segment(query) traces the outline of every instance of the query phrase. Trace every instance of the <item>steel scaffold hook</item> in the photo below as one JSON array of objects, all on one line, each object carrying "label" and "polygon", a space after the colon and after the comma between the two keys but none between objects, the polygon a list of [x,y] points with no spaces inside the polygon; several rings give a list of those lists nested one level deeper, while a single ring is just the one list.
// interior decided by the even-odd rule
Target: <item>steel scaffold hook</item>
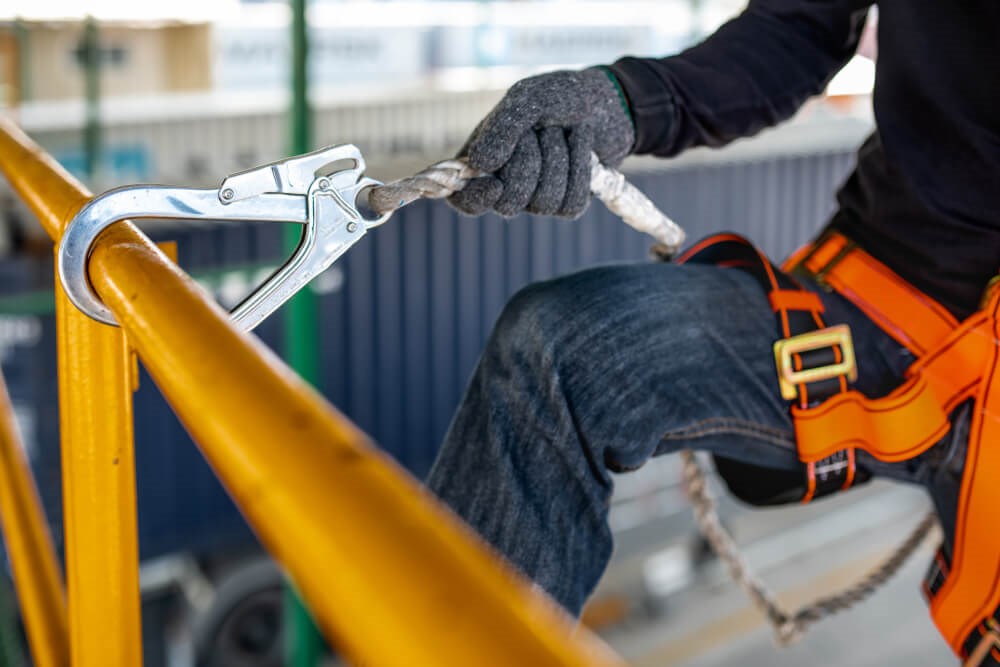
[{"label": "steel scaffold hook", "polygon": [[233,320],[243,329],[252,330],[315,277],[324,271],[372,228],[386,222],[390,213],[369,220],[359,211],[356,202],[360,193],[381,184],[364,176],[365,164],[362,154],[354,145],[342,145],[268,164],[226,177],[218,189],[197,189],[156,186],[130,186],[111,190],[91,200],[70,222],[60,242],[57,257],[59,278],[71,302],[89,317],[110,325],[118,325],[112,313],[101,301],[88,279],[87,264],[97,237],[112,224],[126,220],[153,219],[296,223],[305,227],[297,250],[273,275],[232,311]]}]

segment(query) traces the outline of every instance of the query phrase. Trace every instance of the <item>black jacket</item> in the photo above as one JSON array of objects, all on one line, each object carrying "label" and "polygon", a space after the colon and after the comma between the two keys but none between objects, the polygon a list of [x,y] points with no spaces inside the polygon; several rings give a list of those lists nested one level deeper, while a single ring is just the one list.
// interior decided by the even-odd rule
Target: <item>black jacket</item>
[{"label": "black jacket", "polygon": [[[861,148],[856,169],[838,193],[840,208],[832,222],[897,272],[961,317],[975,310],[987,281],[1000,270],[1000,0],[882,0],[879,4],[879,44],[874,106],[878,131]],[[864,0],[751,0],[747,9],[699,45],[668,59],[625,58],[611,66],[627,95],[637,126],[636,152],[670,156],[695,145],[718,146],[786,119],[809,97],[822,91],[833,74],[853,56],[870,4]]]}]

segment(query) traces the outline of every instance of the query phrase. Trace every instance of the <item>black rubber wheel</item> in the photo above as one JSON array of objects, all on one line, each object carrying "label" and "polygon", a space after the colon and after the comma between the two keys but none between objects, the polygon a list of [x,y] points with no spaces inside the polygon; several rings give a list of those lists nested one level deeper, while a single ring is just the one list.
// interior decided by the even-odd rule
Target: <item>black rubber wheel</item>
[{"label": "black rubber wheel", "polygon": [[231,568],[215,582],[216,594],[210,608],[195,618],[192,627],[196,666],[201,667],[279,667],[283,664],[282,647],[282,624],[283,580],[279,569],[266,557],[261,556],[242,562]]}]

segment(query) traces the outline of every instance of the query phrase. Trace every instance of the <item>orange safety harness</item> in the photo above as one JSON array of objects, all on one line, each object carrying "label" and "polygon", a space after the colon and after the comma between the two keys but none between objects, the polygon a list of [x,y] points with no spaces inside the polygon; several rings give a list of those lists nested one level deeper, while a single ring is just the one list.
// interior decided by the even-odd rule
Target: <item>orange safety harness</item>
[{"label": "orange safety harness", "polygon": [[[747,271],[765,287],[781,333],[774,347],[779,387],[791,410],[802,472],[785,475],[716,457],[719,473],[738,497],[756,504],[773,504],[798,498],[803,502],[849,487],[867,478],[855,466],[855,449],[861,449],[883,462],[901,462],[918,456],[940,441],[951,429],[950,413],[965,401],[975,401],[958,506],[953,544],[941,546],[924,586],[938,630],[967,666],[1000,665],[1000,535],[997,525],[1000,504],[1000,289],[988,289],[981,309],[962,322],[839,232],[829,231],[791,257],[780,271],[744,238],[731,234],[716,235],[697,244],[677,261],[715,264]],[[846,325],[827,327],[822,319],[823,305],[816,294],[802,288],[793,275],[807,276],[822,287],[842,294],[916,357],[901,385],[885,397],[869,398],[851,387],[857,373],[850,331]]]}]

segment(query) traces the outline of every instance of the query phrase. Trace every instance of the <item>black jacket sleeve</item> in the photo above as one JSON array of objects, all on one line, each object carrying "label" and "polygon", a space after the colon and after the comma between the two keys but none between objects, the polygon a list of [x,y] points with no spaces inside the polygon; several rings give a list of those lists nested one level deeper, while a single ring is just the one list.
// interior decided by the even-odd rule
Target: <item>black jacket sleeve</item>
[{"label": "black jacket sleeve", "polygon": [[636,125],[636,144],[632,152],[672,156],[691,146],[719,146],[738,138],[748,136],[790,117],[809,97],[821,92],[832,77],[854,54],[871,0],[751,0],[746,10],[701,43],[677,55],[663,59],[623,58],[610,67],[625,91]]}]

